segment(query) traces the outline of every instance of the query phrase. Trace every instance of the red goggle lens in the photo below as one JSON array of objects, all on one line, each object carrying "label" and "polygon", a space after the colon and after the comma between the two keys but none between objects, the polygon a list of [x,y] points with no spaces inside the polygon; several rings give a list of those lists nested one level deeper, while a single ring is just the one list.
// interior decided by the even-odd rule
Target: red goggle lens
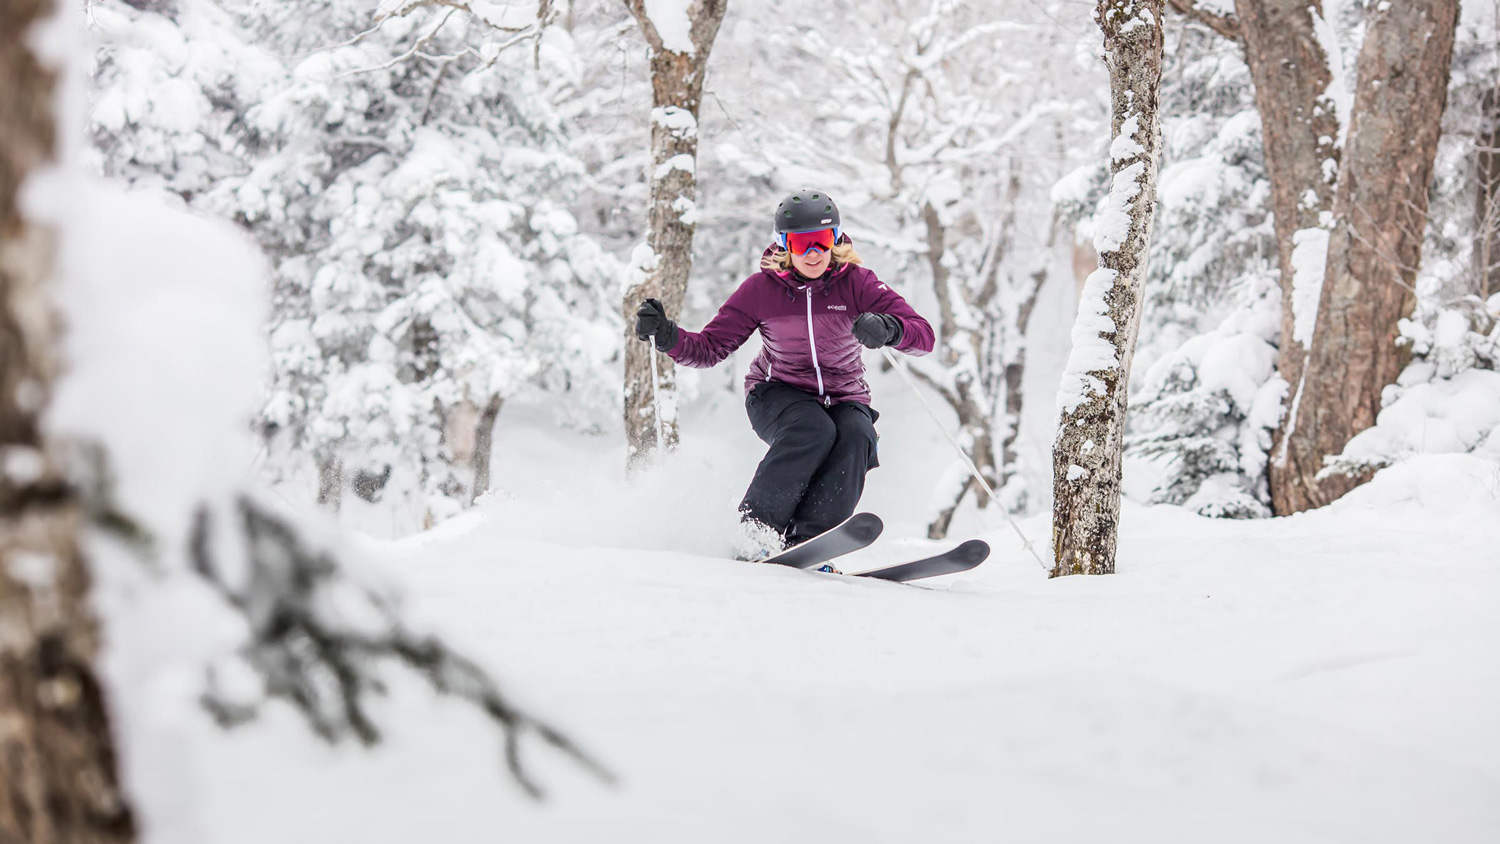
[{"label": "red goggle lens", "polygon": [[832,228],[813,231],[787,233],[786,238],[788,248],[793,254],[804,255],[813,250],[825,252],[830,251],[835,242],[835,234]]}]

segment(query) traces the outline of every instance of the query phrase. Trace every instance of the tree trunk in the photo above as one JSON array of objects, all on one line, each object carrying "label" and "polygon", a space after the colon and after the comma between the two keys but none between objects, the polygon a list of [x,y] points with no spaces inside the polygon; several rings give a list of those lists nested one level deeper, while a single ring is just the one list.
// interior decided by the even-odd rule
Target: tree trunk
[{"label": "tree trunk", "polygon": [[1397,346],[1398,321],[1413,312],[1415,272],[1420,262],[1430,183],[1446,98],[1458,11],[1458,0],[1409,0],[1372,8],[1358,62],[1358,81],[1334,208],[1335,223],[1327,250],[1327,268],[1301,392],[1292,401],[1279,471],[1273,473],[1272,496],[1276,513],[1297,512],[1329,503],[1369,477],[1333,475],[1318,478],[1326,457],[1338,454],[1353,436],[1374,424],[1384,388],[1395,381],[1408,360],[1409,350]]},{"label": "tree trunk", "polygon": [[494,395],[480,415],[476,426],[475,445],[472,461],[474,483],[470,498],[471,503],[490,489],[490,466],[492,458],[492,445],[494,429],[504,401],[499,395]]},{"label": "tree trunk", "polygon": [[[632,259],[634,277],[625,293],[622,308],[626,320],[624,392],[624,421],[628,444],[628,466],[635,468],[660,449],[674,450],[678,441],[675,378],[672,361],[661,354],[656,362],[660,377],[653,387],[652,346],[633,337],[635,313],[642,298],[659,298],[670,316],[680,319],[690,273],[696,214],[696,161],[699,111],[706,64],[728,0],[695,0],[684,10],[691,22],[689,52],[682,43],[665,44],[642,0],[627,0],[627,4],[649,44],[653,98],[652,121],[652,168],[647,240]],[[672,13],[672,8],[661,8],[658,13]]]},{"label": "tree trunk", "polygon": [[56,444],[45,435],[40,421],[58,371],[59,322],[47,293],[56,258],[56,233],[22,219],[18,205],[19,186],[30,173],[56,158],[56,76],[31,53],[36,24],[57,12],[52,0],[8,0],[0,6],[0,163],[0,452],[7,470],[0,473],[0,753],[0,841],[51,844],[132,841],[135,835],[134,821],[119,786],[115,753],[102,689],[93,666],[98,646],[96,625],[90,613],[88,570],[79,539],[86,520],[77,492],[60,473]]},{"label": "tree trunk", "polygon": [[1291,429],[1292,412],[1304,390],[1303,371],[1316,320],[1337,181],[1339,121],[1335,103],[1325,95],[1332,77],[1328,56],[1319,42],[1316,29],[1322,0],[1236,0],[1241,39],[1254,84],[1257,109],[1260,115],[1278,249],[1282,310],[1277,370],[1288,391],[1282,423],[1273,435],[1272,456],[1267,468],[1270,489],[1284,486],[1292,470],[1285,458],[1284,440]]},{"label": "tree trunk", "polygon": [[344,471],[342,459],[336,455],[317,459],[319,483],[317,502],[319,506],[338,514],[341,509],[344,480]]},{"label": "tree trunk", "polygon": [[1484,301],[1500,291],[1500,89],[1492,87],[1485,92],[1482,103],[1481,129],[1476,141],[1476,188],[1474,262],[1475,283],[1472,291]]},{"label": "tree trunk", "polygon": [[[923,206],[923,216],[927,232],[927,256],[939,305],[939,336],[944,338],[940,358],[945,369],[957,370],[965,358],[976,363],[982,359],[981,338],[972,328],[960,326],[956,317],[950,273],[944,262],[946,250],[946,231],[937,210],[929,203]],[[991,488],[996,488],[996,472],[990,414],[982,378],[971,369],[957,372],[950,388],[928,380],[954,409],[958,417],[960,439],[967,442],[967,454]],[[945,538],[956,509],[970,489],[979,487],[970,479],[961,486],[952,503],[941,510],[927,530],[930,539]],[[981,508],[989,503],[986,498],[979,501]]]},{"label": "tree trunk", "polygon": [[[1020,302],[1014,325],[1017,341],[1012,352],[1007,356],[1004,367],[1005,401],[1004,429],[1001,442],[1000,485],[996,491],[1010,490],[1019,475],[1019,456],[1017,446],[1021,425],[1025,398],[1023,389],[1028,347],[1026,337],[1031,317],[1041,290],[1045,284],[1048,276],[1048,269],[1044,265],[1031,274],[1032,285]],[[1012,512],[1026,512],[1029,493],[1024,490],[1018,493],[1013,490],[1010,494],[1002,494],[1001,499]],[[1048,244],[1050,253],[1054,240],[1050,237]]]},{"label": "tree trunk", "polygon": [[[1251,73],[1262,130],[1277,242],[1282,304],[1281,336],[1277,372],[1293,390],[1299,383],[1316,309],[1316,290],[1322,279],[1315,277],[1317,260],[1298,277],[1294,254],[1299,243],[1315,253],[1326,244],[1337,177],[1339,121],[1335,103],[1326,95],[1332,78],[1329,61],[1317,36],[1315,16],[1321,17],[1321,0],[1236,0],[1239,35]],[[1300,288],[1315,295],[1300,300],[1293,294]]]},{"label": "tree trunk", "polygon": [[1153,221],[1160,144],[1159,97],[1163,51],[1163,0],[1099,0],[1096,14],[1104,34],[1104,53],[1111,80],[1113,142],[1110,149],[1112,183],[1107,207],[1094,238],[1101,266],[1087,281],[1073,333],[1073,348],[1063,377],[1057,437],[1054,444],[1053,575],[1104,574],[1114,573],[1120,498],[1121,468],[1129,376],[1139,328],[1146,263]]}]

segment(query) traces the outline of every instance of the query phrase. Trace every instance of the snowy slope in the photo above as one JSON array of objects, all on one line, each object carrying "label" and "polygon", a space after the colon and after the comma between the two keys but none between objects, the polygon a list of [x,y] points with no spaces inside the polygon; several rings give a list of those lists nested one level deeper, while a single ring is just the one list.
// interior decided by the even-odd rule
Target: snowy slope
[{"label": "snowy slope", "polygon": [[[1118,576],[1048,581],[1005,531],[987,533],[998,555],[973,573],[911,587],[735,563],[696,553],[647,551],[660,535],[642,532],[606,547],[588,530],[539,542],[500,500],[419,540],[387,547],[386,564],[411,592],[411,610],[496,671],[529,705],[548,714],[615,769],[623,783],[606,789],[535,745],[528,753],[552,799],[534,807],[503,776],[497,739],[471,714],[398,681],[388,710],[392,741],[372,755],[318,747],[286,712],[225,736],[193,716],[178,719],[185,792],[146,802],[153,838],[227,842],[946,841],[1485,842],[1500,829],[1500,557],[1500,468],[1472,457],[1428,457],[1388,471],[1331,508],[1287,519],[1232,523],[1126,504]],[[849,562],[871,567],[923,545],[891,535]],[[599,504],[605,522],[648,507],[640,501]],[[1046,523],[1031,519],[1025,527],[1041,539]]]}]

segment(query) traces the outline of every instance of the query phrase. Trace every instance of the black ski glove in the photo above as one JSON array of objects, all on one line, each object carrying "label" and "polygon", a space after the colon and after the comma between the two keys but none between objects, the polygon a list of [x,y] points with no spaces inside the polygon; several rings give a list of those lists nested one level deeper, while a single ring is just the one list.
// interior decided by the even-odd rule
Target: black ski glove
[{"label": "black ski glove", "polygon": [[676,345],[679,330],[675,322],[668,318],[661,302],[653,298],[648,298],[642,302],[638,310],[635,331],[638,339],[644,340],[653,335],[655,336],[655,346],[658,351],[666,352]]},{"label": "black ski glove", "polygon": [[895,316],[887,314],[861,313],[853,323],[853,333],[860,343],[871,349],[899,343],[903,335],[902,325]]}]

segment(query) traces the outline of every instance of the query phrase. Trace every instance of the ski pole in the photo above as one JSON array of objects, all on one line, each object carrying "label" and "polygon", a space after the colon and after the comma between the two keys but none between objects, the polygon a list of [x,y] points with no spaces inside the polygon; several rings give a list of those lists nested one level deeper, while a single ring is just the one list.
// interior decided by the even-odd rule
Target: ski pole
[{"label": "ski pole", "polygon": [[653,409],[657,439],[656,441],[658,454],[665,447],[664,434],[658,392],[658,384],[659,378],[657,356],[654,335],[648,337],[646,341],[648,345],[648,354],[651,364]]},{"label": "ski pole", "polygon": [[1006,508],[1002,504],[990,486],[982,476],[973,461],[943,424],[910,375],[888,347],[882,347],[881,351],[892,366],[902,377],[919,400],[929,416],[958,454],[964,464],[995,506],[1005,515],[1010,525],[1023,543],[1023,548],[1028,551],[1044,569],[1050,569],[1034,549],[1034,544],[1030,541]]}]

